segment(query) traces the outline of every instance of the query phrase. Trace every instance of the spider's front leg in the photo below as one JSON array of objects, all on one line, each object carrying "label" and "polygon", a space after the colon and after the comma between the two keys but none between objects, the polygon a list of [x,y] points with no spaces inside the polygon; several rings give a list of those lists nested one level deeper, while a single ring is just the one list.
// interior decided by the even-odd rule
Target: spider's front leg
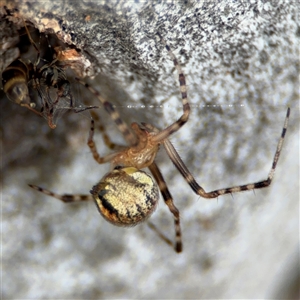
[{"label": "spider's front leg", "polygon": [[178,74],[178,79],[180,88],[183,113],[179,119],[164,129],[157,133],[153,139],[154,142],[161,142],[165,139],[167,138],[175,132],[176,132],[188,121],[190,113],[190,107],[187,94],[187,88],[186,83],[185,76],[178,61],[176,57],[161,35],[157,33],[165,47],[170,57],[171,58],[176,69]]},{"label": "spider's front leg", "polygon": [[98,91],[88,84],[80,80],[79,78],[75,77],[75,79],[83,85],[88,89],[89,89],[92,94],[102,103],[103,107],[108,114],[114,122],[122,134],[129,145],[136,145],[137,141],[136,137],[132,132],[125,122],[123,121],[118,112],[114,107],[112,103],[103,98],[99,91]]},{"label": "spider's front leg", "polygon": [[165,148],[168,155],[176,167],[193,190],[197,194],[204,198],[210,199],[215,198],[221,195],[234,193],[244,191],[257,189],[267,187],[271,184],[280,155],[288,124],[289,117],[290,113],[290,107],[287,110],[286,116],[281,134],[272,163],[271,169],[269,173],[268,178],[262,181],[247,184],[238,186],[230,187],[222,189],[215,190],[210,192],[206,192],[196,181],[190,172],[169,140],[167,139],[164,140],[163,145]]}]

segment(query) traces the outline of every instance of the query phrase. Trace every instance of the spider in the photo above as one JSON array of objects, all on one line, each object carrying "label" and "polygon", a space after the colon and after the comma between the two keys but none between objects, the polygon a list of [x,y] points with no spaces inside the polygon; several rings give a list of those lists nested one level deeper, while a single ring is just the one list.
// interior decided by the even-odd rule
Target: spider
[{"label": "spider", "polygon": [[[69,81],[68,81],[64,67],[57,58],[53,50],[49,51],[51,47],[47,35],[43,36],[48,43],[48,49],[41,54],[36,44],[31,36],[29,28],[33,31],[33,27],[28,25],[24,22],[24,28],[29,41],[37,54],[34,63],[27,59],[20,57],[14,61],[3,71],[2,78],[4,91],[10,100],[34,112],[34,113],[47,119],[49,127],[53,129],[56,128],[54,121],[64,111],[72,109],[78,112],[97,107],[93,106],[82,106],[76,109],[72,95]],[[36,95],[40,100],[40,111],[36,109],[37,103],[32,100],[32,92],[36,91],[38,95]],[[24,41],[20,41],[20,46],[24,46]],[[47,57],[50,61],[43,58],[41,56]]]},{"label": "spider", "polygon": [[[159,35],[178,73],[183,109],[183,113],[179,119],[161,131],[151,124],[143,123],[139,124],[135,122],[131,124],[131,129],[122,119],[112,104],[104,99],[99,92],[89,85],[85,85],[99,100],[107,112],[115,123],[129,145],[127,148],[109,142],[108,136],[103,132],[104,141],[111,148],[116,148],[116,151],[103,157],[98,152],[93,138],[94,134],[94,119],[91,117],[91,126],[87,143],[96,162],[100,164],[111,162],[111,169],[91,190],[89,195],[65,194],[61,195],[34,185],[28,185],[34,189],[67,203],[72,202],[94,200],[101,215],[108,221],[117,226],[133,226],[147,219],[153,212],[157,205],[160,191],[165,202],[174,218],[175,228],[175,241],[174,248],[177,253],[183,251],[180,221],[180,214],[174,203],[173,199],[161,172],[155,161],[156,156],[160,146],[163,146],[172,162],[196,194],[207,199],[215,198],[222,195],[267,187],[271,184],[282,147],[287,128],[290,111],[288,107],[284,124],[267,180],[206,192],[196,181],[169,140],[170,136],[181,128],[188,120],[190,112],[190,107],[187,96],[186,80],[180,65],[170,48],[165,42],[163,38]],[[141,170],[148,167],[152,176]],[[160,235],[163,239],[167,240],[161,233]]]}]

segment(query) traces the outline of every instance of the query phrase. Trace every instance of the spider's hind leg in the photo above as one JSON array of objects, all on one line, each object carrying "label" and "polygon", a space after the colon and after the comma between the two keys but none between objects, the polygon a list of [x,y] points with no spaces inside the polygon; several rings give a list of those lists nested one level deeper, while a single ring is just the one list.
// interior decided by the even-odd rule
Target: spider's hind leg
[{"label": "spider's hind leg", "polygon": [[171,240],[167,237],[159,230],[155,224],[150,221],[148,221],[147,224],[151,230],[152,230],[163,240],[169,245],[172,247],[173,247],[173,244]]},{"label": "spider's hind leg", "polygon": [[271,169],[269,173],[268,178],[262,181],[247,184],[243,185],[235,186],[222,189],[218,189],[210,192],[206,192],[197,182],[183,162],[176,150],[169,140],[167,139],[162,143],[165,148],[167,153],[175,166],[179,171],[195,193],[200,196],[207,199],[217,198],[219,196],[226,194],[230,194],[239,192],[244,191],[257,189],[267,187],[270,185],[273,179],[276,167],[278,162],[286,132],[290,113],[290,107],[287,110],[286,116],[281,134],[272,163]]}]

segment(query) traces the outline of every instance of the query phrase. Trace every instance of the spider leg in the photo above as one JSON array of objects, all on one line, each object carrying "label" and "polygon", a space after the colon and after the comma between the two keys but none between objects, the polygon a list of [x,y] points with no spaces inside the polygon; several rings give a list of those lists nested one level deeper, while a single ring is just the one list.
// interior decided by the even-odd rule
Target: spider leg
[{"label": "spider leg", "polygon": [[35,185],[29,184],[29,188],[30,187],[38,191],[50,196],[58,199],[66,203],[75,202],[79,202],[93,200],[93,199],[92,195],[71,194],[63,194],[61,195],[48,190]]},{"label": "spider leg", "polygon": [[279,140],[270,171],[267,179],[265,180],[253,183],[221,189],[215,190],[216,191],[207,192],[200,186],[198,184],[181,159],[174,147],[168,139],[164,140],[163,144],[170,158],[176,167],[191,187],[195,193],[205,198],[215,198],[221,195],[249,190],[257,189],[266,187],[271,184],[283,144],[284,138],[286,133],[290,112],[290,108],[288,108],[285,120],[280,139]]},{"label": "spider leg", "polygon": [[96,121],[97,125],[98,128],[102,135],[103,140],[105,144],[109,149],[114,150],[122,150],[127,147],[117,144],[111,141],[110,137],[108,136],[106,132],[105,127],[101,121],[98,115],[98,114],[93,111],[91,111],[92,118]]},{"label": "spider leg", "polygon": [[103,164],[109,162],[117,155],[118,155],[118,152],[112,153],[105,156],[101,157],[98,151],[93,137],[94,135],[94,120],[95,119],[91,118],[91,125],[89,134],[88,141],[87,143],[91,151],[94,158],[99,164]]},{"label": "spider leg", "polygon": [[91,93],[95,95],[102,104],[107,113],[108,113],[117,126],[120,131],[123,135],[126,141],[131,145],[136,145],[137,141],[136,137],[131,131],[127,124],[121,119],[120,115],[117,110],[113,107],[112,103],[111,103],[103,98],[99,92],[88,84],[82,81],[78,78],[76,77],[75,79],[85,86],[85,87],[91,91]]},{"label": "spider leg", "polygon": [[167,237],[159,230],[155,224],[149,221],[148,220],[147,224],[151,230],[152,230],[163,240],[169,245],[172,247],[174,247],[174,246],[171,240]]},{"label": "spider leg", "polygon": [[[156,164],[154,162],[148,167],[155,179],[160,189],[162,195],[166,204],[171,212],[174,216],[175,232],[175,247],[174,247],[176,252],[182,252],[182,240],[180,222],[180,215],[179,211],[175,205],[174,204],[172,196],[169,191],[162,174]],[[164,235],[160,234],[158,235],[162,236]]]},{"label": "spider leg", "polygon": [[158,34],[161,40],[164,44],[168,53],[172,60],[176,69],[178,74],[181,94],[182,100],[183,109],[183,113],[181,117],[176,121],[172,124],[163,130],[158,133],[153,139],[154,142],[160,142],[167,138],[172,134],[180,129],[188,120],[190,112],[190,107],[187,96],[187,91],[185,77],[178,61],[174,54],[159,33]]}]

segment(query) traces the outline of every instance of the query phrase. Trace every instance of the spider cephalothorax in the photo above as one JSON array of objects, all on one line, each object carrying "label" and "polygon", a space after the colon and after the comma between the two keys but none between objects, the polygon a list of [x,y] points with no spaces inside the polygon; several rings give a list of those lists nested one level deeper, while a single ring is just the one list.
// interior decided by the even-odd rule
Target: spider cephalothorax
[{"label": "spider cephalothorax", "polygon": [[131,128],[135,131],[137,141],[136,144],[120,152],[115,153],[115,156],[111,160],[112,165],[116,166],[120,165],[129,167],[133,167],[139,169],[145,168],[152,164],[154,160],[159,149],[160,142],[162,141],[156,140],[155,133],[149,132],[146,128],[142,126],[137,123],[132,123]]}]

